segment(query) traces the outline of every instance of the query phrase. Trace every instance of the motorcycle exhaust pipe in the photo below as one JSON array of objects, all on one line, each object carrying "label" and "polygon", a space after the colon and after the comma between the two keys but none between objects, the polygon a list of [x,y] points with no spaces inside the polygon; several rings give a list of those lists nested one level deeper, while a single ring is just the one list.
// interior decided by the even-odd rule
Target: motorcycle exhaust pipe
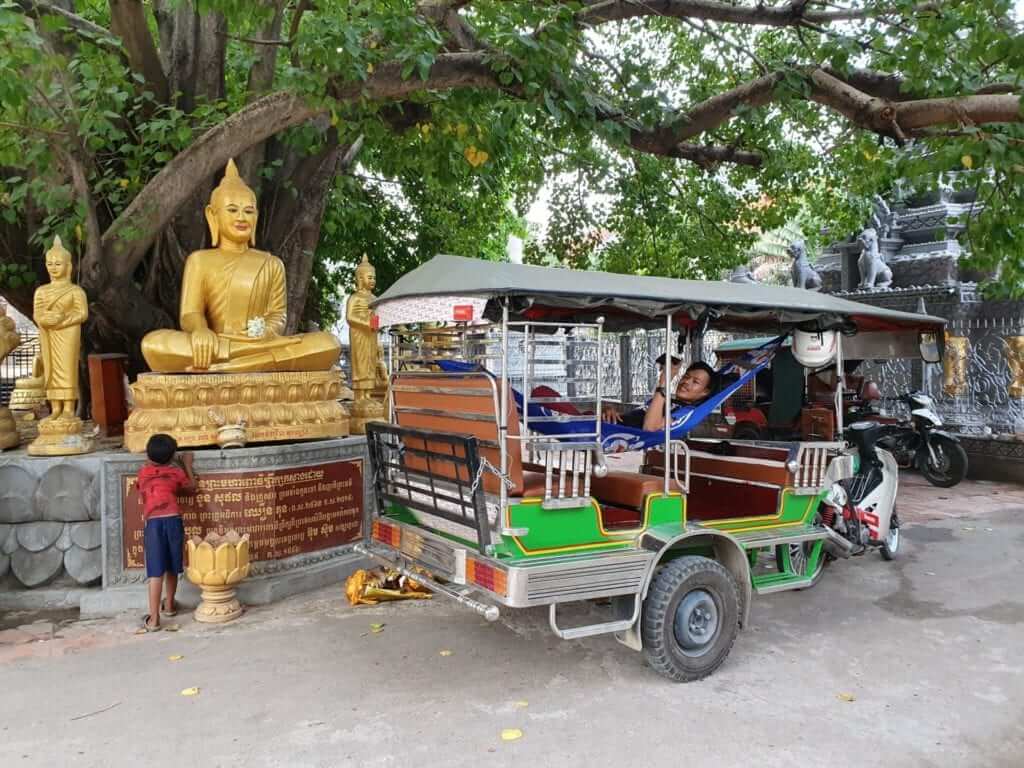
[{"label": "motorcycle exhaust pipe", "polygon": [[831,528],[826,526],[825,530],[827,537],[824,543],[824,547],[827,552],[835,557],[845,559],[850,557],[854,547],[853,543],[849,541]]}]

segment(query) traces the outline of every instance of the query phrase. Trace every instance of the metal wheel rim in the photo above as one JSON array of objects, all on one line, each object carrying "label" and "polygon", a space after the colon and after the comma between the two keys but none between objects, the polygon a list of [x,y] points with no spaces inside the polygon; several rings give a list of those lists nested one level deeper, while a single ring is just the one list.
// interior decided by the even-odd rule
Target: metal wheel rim
[{"label": "metal wheel rim", "polygon": [[890,527],[885,538],[884,543],[890,553],[894,553],[898,550],[900,538],[900,532],[898,527],[893,527],[891,524]]},{"label": "metal wheel rim", "polygon": [[790,566],[793,572],[797,574],[804,574],[807,569],[807,554],[802,543],[789,544],[789,554]]},{"label": "metal wheel rim", "polygon": [[720,610],[714,595],[703,589],[695,589],[685,595],[677,607],[673,624],[673,632],[675,640],[680,650],[684,655],[693,657],[702,655],[715,642],[721,627]]}]

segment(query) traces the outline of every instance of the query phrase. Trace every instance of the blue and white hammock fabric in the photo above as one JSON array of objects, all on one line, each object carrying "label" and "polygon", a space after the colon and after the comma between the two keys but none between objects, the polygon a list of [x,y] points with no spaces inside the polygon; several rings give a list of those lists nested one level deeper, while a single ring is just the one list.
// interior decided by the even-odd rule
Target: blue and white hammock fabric
[{"label": "blue and white hammock fabric", "polygon": [[[735,362],[718,369],[719,378],[739,370],[743,371],[737,380],[724,386],[716,393],[698,405],[676,405],[671,412],[671,436],[673,440],[683,439],[710,414],[767,366],[780,348],[786,336],[782,335],[745,354]],[[541,404],[529,402],[529,429],[540,434],[570,439],[578,435],[593,435],[595,431],[595,420],[571,416]],[[600,422],[602,448],[607,453],[642,450],[663,445],[665,439],[663,430],[648,431],[619,424]],[[480,370],[478,365],[454,361],[437,361],[441,369],[449,372]],[[513,388],[512,393],[521,414],[523,407],[523,394]],[[534,418],[552,419],[533,422]]]}]

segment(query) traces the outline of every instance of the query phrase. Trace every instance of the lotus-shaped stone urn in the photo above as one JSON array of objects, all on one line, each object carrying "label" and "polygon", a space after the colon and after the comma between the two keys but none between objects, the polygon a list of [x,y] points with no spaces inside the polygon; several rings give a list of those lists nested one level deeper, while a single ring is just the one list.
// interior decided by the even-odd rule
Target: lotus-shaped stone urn
[{"label": "lotus-shaped stone urn", "polygon": [[185,571],[187,578],[201,590],[201,602],[193,614],[196,621],[206,623],[224,623],[239,617],[243,609],[236,596],[236,587],[250,572],[249,535],[240,535],[233,529],[225,534],[209,532],[204,540],[194,536],[187,541],[188,563]]}]

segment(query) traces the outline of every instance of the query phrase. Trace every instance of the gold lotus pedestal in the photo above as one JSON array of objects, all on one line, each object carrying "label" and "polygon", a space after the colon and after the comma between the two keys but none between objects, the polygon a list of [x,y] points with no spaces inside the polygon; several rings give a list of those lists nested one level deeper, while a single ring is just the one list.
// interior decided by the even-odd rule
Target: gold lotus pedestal
[{"label": "gold lotus pedestal", "polygon": [[94,448],[93,435],[82,434],[84,425],[81,419],[76,416],[72,417],[62,416],[56,418],[50,417],[39,422],[37,438],[29,445],[27,451],[30,456],[58,456],[86,454],[92,452]]},{"label": "gold lotus pedestal", "polygon": [[185,570],[187,578],[201,590],[202,599],[194,614],[195,621],[205,623],[224,623],[238,618],[244,611],[236,596],[236,587],[250,572],[249,545],[249,534],[240,536],[233,530],[223,536],[213,533],[208,534],[205,541],[193,536],[187,543],[188,564]]},{"label": "gold lotus pedestal", "polygon": [[244,425],[248,443],[344,437],[349,435],[349,414],[338,400],[348,392],[342,381],[341,371],[333,370],[318,372],[292,372],[225,374],[142,374],[131,388],[135,406],[125,426],[125,446],[131,452],[143,452],[150,436],[159,433],[171,434],[182,447],[212,445],[218,443],[218,433],[224,424]]}]

